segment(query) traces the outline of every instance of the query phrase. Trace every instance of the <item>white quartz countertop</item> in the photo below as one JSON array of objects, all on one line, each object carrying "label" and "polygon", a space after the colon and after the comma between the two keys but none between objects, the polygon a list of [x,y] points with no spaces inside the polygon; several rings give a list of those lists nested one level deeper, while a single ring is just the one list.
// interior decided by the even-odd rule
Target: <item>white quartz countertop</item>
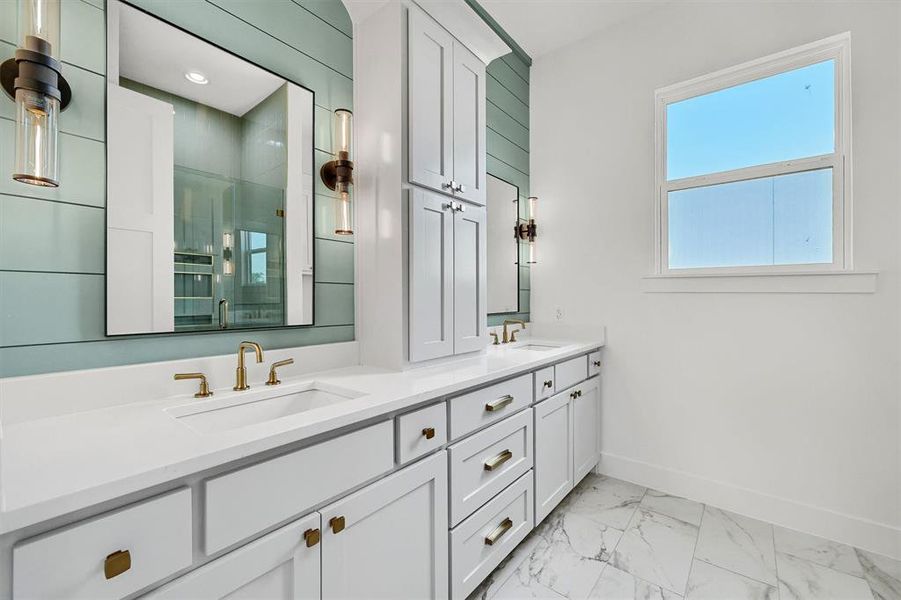
[{"label": "white quartz countertop", "polygon": [[[277,389],[258,384],[244,393],[220,388],[210,400],[195,400],[191,394],[122,405],[16,423],[2,429],[2,454],[0,458],[0,535],[9,532],[253,455],[397,412],[431,400],[443,398],[490,381],[510,377],[596,349],[604,343],[530,339],[518,344],[491,347],[482,355],[399,372],[365,367],[352,367],[286,378]],[[204,402],[225,403],[236,397],[251,399],[291,393],[312,383],[348,389],[363,394],[357,398],[260,423],[213,433],[201,433],[179,420],[168,409]],[[545,343],[560,346],[549,350],[525,350],[516,346]]]}]

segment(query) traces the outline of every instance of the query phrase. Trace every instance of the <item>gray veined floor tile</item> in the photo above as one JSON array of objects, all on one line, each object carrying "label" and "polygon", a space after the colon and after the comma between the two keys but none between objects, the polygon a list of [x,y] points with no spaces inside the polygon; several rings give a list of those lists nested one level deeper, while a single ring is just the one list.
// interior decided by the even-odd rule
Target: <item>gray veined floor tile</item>
[{"label": "gray veined floor tile", "polygon": [[542,539],[539,534],[540,528],[532,531],[495,569],[469,596],[467,600],[487,600],[493,597],[524,560],[529,556],[536,546]]},{"label": "gray veined floor tile", "polygon": [[506,600],[543,599],[558,600],[564,597],[547,587],[541,584],[529,569],[528,561],[524,561],[506,581],[493,597],[493,600]]},{"label": "gray veined floor tile", "polygon": [[879,600],[901,600],[901,561],[896,560],[858,549],[857,551],[864,573],[865,578],[869,583],[875,597]]},{"label": "gray veined floor tile", "polygon": [[873,596],[867,582],[863,579],[779,552],[777,556],[780,600],[872,600]]},{"label": "gray veined floor tile", "polygon": [[590,595],[588,600],[677,600],[682,597],[675,593],[638,578],[611,565],[607,565]]},{"label": "gray veined floor tile", "polygon": [[777,526],[774,526],[776,551],[780,552],[859,577],[863,577],[863,570],[854,549],[849,546],[804,533]]},{"label": "gray veined floor tile", "polygon": [[542,525],[539,533],[541,540],[518,568],[518,578],[523,581],[527,572],[529,581],[536,582],[567,598],[575,600],[585,600],[601,573],[612,551],[622,535],[622,531],[596,522],[580,514],[557,511],[550,515]]},{"label": "gray veined floor tile", "polygon": [[758,581],[773,585],[777,584],[775,557],[772,525],[758,520],[708,506],[705,510],[702,522],[695,557]]},{"label": "gray veined floor tile", "polygon": [[691,524],[640,507],[634,516],[610,560],[610,564],[637,577],[679,594],[683,593],[687,582],[699,528]]},{"label": "gray veined floor tile", "polygon": [[680,497],[671,495],[649,488],[641,502],[641,506],[659,513],[696,525],[700,525],[704,507],[703,504]]},{"label": "gray veined floor tile", "polygon": [[591,474],[578,486],[580,493],[571,502],[568,508],[571,512],[582,514],[598,522],[620,529],[624,529],[630,521],[645,492],[646,488],[630,483],[608,477]]},{"label": "gray veined floor tile", "polygon": [[699,560],[695,560],[693,564],[686,593],[686,600],[778,600],[778,591],[776,587],[754,580]]}]

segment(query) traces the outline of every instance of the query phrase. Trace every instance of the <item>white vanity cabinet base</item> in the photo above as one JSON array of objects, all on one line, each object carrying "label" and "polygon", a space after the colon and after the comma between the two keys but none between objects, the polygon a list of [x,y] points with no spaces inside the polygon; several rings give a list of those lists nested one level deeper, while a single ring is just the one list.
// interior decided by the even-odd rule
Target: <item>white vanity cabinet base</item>
[{"label": "white vanity cabinet base", "polygon": [[[450,504],[451,524],[455,526],[533,466],[532,410],[526,410],[512,416],[449,447],[450,481]],[[495,469],[487,470],[485,464],[501,456],[506,451],[512,455]]]},{"label": "white vanity cabinet base", "polygon": [[[533,512],[533,477],[531,471],[523,475],[497,496],[451,531],[451,595],[455,600],[466,598],[493,570],[500,562],[506,558],[534,527]],[[486,544],[486,537],[496,531],[508,518],[512,525],[492,544]]]},{"label": "white vanity cabinet base", "polygon": [[394,469],[393,420],[389,420],[205,481],[205,552],[211,554],[294,516],[345,491]]},{"label": "white vanity cabinet base", "polygon": [[143,597],[146,600],[218,600],[226,598],[233,600],[258,600],[262,598],[269,600],[320,600],[320,543],[308,547],[303,536],[306,531],[320,529],[320,513],[314,513],[279,529],[239,549],[225,555]]},{"label": "white vanity cabinet base", "polygon": [[600,454],[600,380],[597,376],[574,388],[580,393],[572,402],[573,471],[573,482],[579,482],[598,463]]},{"label": "white vanity cabinet base", "polygon": [[572,405],[569,390],[539,403],[534,407],[535,427],[535,512],[536,524],[541,522],[574,487],[572,467]]},{"label": "white vanity cabinet base", "polygon": [[[192,564],[191,490],[181,490],[142,502],[60,531],[23,542],[13,549],[13,597],[17,600],[63,598],[88,598],[95,600],[123,598]],[[104,568],[106,557],[118,551],[129,551],[132,567],[110,579],[105,579]]]},{"label": "white vanity cabinet base", "polygon": [[[440,599],[448,596],[447,455],[442,451],[377,482],[321,510],[323,530],[322,543],[322,600],[357,598],[395,598]],[[333,519],[344,517],[344,529],[334,532],[330,525]]]}]

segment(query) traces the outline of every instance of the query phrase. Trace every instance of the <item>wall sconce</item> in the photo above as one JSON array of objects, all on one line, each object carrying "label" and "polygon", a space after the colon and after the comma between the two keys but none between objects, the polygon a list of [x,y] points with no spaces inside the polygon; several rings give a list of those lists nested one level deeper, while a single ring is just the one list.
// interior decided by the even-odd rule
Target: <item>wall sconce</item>
[{"label": "wall sconce", "polygon": [[58,54],[60,29],[60,0],[19,0],[19,37],[21,45],[13,57],[0,64],[0,83],[5,91],[16,102],[16,136],[14,180],[31,185],[59,187],[58,145],[58,125],[59,111],[65,109],[71,100],[71,88],[61,73],[61,65]]},{"label": "wall sconce", "polygon": [[234,275],[233,250],[233,236],[231,232],[223,232],[223,239],[222,244],[223,248],[222,252],[223,262],[223,275],[230,276]]},{"label": "wall sconce", "polygon": [[527,222],[523,223],[517,223],[515,226],[515,237],[519,240],[523,240],[528,242],[528,258],[527,263],[532,264],[536,263],[535,246],[535,240],[537,236],[536,213],[537,197],[532,196],[528,198],[529,204],[529,218]]},{"label": "wall sconce", "polygon": [[320,170],[320,176],[324,184],[331,190],[339,192],[340,198],[336,206],[336,226],[335,233],[339,235],[353,235],[349,190],[353,182],[353,171],[354,165],[351,159],[352,135],[352,111],[345,109],[336,109],[335,114],[335,127],[334,138],[336,146],[336,159],[323,164]]}]

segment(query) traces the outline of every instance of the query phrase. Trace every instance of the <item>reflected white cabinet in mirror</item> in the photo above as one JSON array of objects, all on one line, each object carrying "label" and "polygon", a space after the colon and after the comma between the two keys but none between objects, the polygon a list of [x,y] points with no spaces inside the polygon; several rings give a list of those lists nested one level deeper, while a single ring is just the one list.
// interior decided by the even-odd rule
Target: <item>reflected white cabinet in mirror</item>
[{"label": "reflected white cabinet in mirror", "polygon": [[518,300],[519,292],[518,242],[514,235],[518,217],[518,187],[488,173],[487,178],[487,260],[488,314],[519,312]]},{"label": "reflected white cabinet in mirror", "polygon": [[108,3],[107,170],[107,335],[307,325],[313,323],[313,93],[125,3],[115,0]]}]

